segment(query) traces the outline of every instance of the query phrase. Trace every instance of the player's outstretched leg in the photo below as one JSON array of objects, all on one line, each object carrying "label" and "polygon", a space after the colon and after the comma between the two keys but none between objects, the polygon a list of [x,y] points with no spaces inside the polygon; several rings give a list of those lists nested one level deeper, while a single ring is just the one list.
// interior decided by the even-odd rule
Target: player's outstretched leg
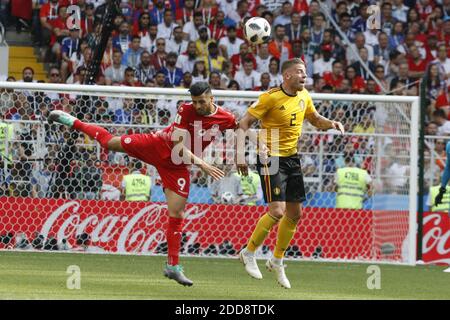
[{"label": "player's outstretched leg", "polygon": [[[56,122],[67,126],[70,128],[80,131],[86,134],[93,139],[99,142],[102,147],[108,150],[115,151],[124,152],[120,142],[120,137],[115,137],[112,135],[105,129],[99,126],[92,124],[88,124],[81,121],[68,113],[59,110],[51,111],[47,119],[49,124]],[[113,138],[117,138],[114,141]],[[113,142],[109,145],[111,141]]]},{"label": "player's outstretched leg", "polygon": [[177,282],[185,286],[192,286],[193,282],[184,275],[183,268],[179,263],[179,254],[181,245],[182,231],[184,222],[183,213],[187,199],[177,194],[173,191],[169,189],[165,189],[165,193],[167,201],[169,214],[169,221],[166,234],[168,249],[168,261],[163,272],[164,276]]}]

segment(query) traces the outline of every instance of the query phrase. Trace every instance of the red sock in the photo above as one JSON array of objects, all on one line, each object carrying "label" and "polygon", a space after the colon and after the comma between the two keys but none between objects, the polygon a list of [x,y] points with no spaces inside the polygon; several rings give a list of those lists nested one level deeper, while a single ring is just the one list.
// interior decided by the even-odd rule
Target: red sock
[{"label": "red sock", "polygon": [[166,234],[168,247],[168,265],[174,266],[178,264],[179,258],[179,253],[181,245],[182,231],[183,226],[184,222],[183,218],[179,218],[169,217],[167,232]]},{"label": "red sock", "polygon": [[97,140],[103,148],[107,149],[108,143],[113,137],[107,130],[101,127],[92,124],[88,124],[83,122],[79,120],[75,120],[73,127],[75,129],[81,131],[86,134],[93,139]]}]

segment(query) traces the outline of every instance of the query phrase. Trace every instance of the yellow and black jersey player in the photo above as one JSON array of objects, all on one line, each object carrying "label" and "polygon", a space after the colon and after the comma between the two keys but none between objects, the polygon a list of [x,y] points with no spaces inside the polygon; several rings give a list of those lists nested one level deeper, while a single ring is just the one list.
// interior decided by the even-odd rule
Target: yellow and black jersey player
[{"label": "yellow and black jersey player", "polygon": [[[343,135],[345,127],[339,122],[322,117],[316,110],[309,92],[304,87],[307,75],[304,62],[297,57],[284,62],[281,70],[284,82],[277,88],[272,89],[260,95],[258,101],[249,107],[246,113],[239,123],[238,135],[245,134],[254,122],[260,121],[261,125],[260,138],[263,142],[259,152],[263,159],[267,158],[269,162],[263,161],[259,156],[257,165],[266,202],[270,210],[259,219],[245,249],[240,252],[239,256],[249,274],[256,279],[262,279],[262,275],[256,262],[255,251],[263,242],[272,228],[279,222],[276,244],[273,257],[267,261],[266,266],[269,271],[274,271],[279,284],[286,288],[291,288],[290,283],[284,272],[283,258],[287,247],[292,239],[301,217],[301,204],[305,199],[303,179],[297,146],[301,133],[304,119],[306,119],[315,127],[322,130],[333,129],[339,130]],[[238,172],[247,175],[247,163],[237,163]],[[269,171],[275,161],[277,162],[276,171]]]}]

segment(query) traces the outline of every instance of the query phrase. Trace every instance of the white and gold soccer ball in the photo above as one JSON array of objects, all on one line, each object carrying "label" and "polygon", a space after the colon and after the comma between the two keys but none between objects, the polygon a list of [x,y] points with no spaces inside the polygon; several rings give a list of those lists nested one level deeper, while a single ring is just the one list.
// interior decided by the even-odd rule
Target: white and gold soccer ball
[{"label": "white and gold soccer ball", "polygon": [[271,32],[271,27],[269,23],[266,19],[259,17],[253,17],[248,20],[245,24],[244,29],[244,34],[247,40],[252,44],[259,44],[268,42],[270,38]]}]

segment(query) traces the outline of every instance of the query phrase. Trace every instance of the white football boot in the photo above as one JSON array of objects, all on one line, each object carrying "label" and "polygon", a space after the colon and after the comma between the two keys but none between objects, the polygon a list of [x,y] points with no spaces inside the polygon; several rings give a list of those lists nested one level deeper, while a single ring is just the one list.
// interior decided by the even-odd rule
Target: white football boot
[{"label": "white football boot", "polygon": [[239,254],[239,258],[242,263],[244,264],[245,268],[245,269],[250,276],[256,279],[262,279],[263,277],[260,271],[254,254],[248,254],[247,250],[243,249]]},{"label": "white football boot", "polygon": [[274,272],[276,276],[277,282],[283,287],[287,289],[291,289],[291,285],[287,277],[286,278],[285,270],[284,270],[286,266],[282,264],[279,265],[275,263],[270,259],[266,261],[266,267],[269,272]]}]

